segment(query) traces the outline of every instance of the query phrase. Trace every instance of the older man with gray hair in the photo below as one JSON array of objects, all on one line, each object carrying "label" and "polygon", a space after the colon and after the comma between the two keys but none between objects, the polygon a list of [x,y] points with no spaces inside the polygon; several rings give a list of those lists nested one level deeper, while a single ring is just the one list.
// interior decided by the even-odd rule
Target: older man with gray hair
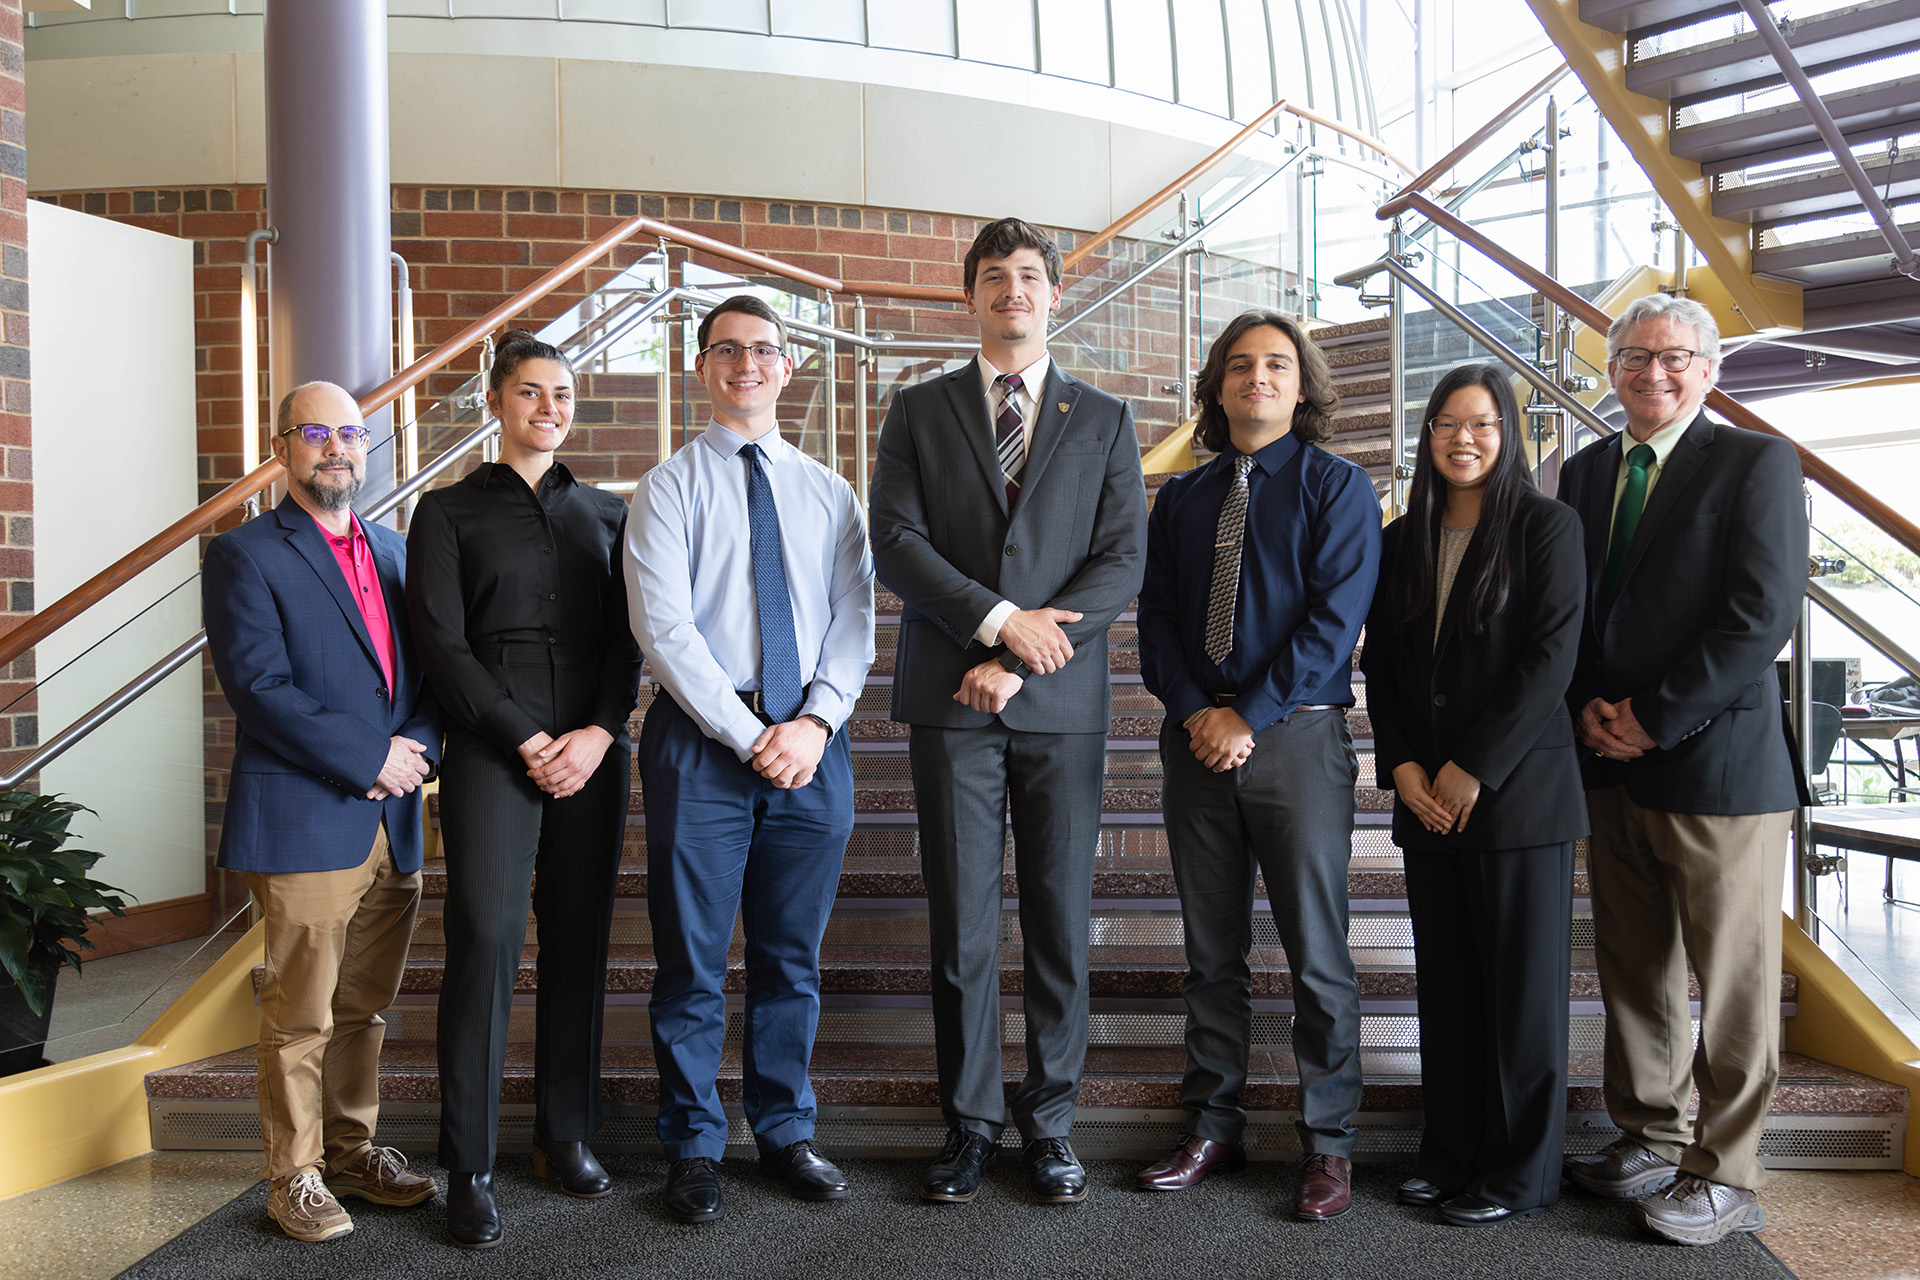
[{"label": "older man with gray hair", "polygon": [[[1621,1137],[1599,1153],[1568,1160],[1571,1180],[1596,1195],[1639,1200],[1639,1214],[1650,1231],[1683,1244],[1708,1244],[1764,1225],[1755,1192],[1767,1179],[1757,1151],[1778,1073],[1782,887],[1791,812],[1804,801],[1805,780],[1785,734],[1774,661],[1792,631],[1806,587],[1808,525],[1796,452],[1786,440],[1714,423],[1701,410],[1719,368],[1718,331],[1708,310],[1689,300],[1656,293],[1632,302],[1608,330],[1608,374],[1627,421],[1625,431],[1587,446],[1565,464],[1558,494],[1583,520],[1589,559],[1586,623],[1568,704],[1583,751],[1591,834],[1588,851],[1596,956],[1606,1014],[1604,1095]],[[1689,963],[1698,982],[1700,1021],[1697,1049],[1690,1021]],[[1698,1119],[1687,1118],[1689,1093],[1698,1088]]]}]

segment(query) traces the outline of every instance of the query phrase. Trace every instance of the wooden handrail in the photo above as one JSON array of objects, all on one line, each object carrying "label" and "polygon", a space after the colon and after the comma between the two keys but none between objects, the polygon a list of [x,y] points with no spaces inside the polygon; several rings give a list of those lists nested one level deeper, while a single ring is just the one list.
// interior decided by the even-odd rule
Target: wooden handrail
[{"label": "wooden handrail", "polygon": [[[1920,554],[1920,527],[1736,400],[1717,389],[1709,392],[1705,403],[1736,426],[1787,439],[1797,451],[1803,475],[1816,482],[1916,554]],[[1552,300],[1564,311],[1598,333],[1606,333],[1612,319],[1582,296],[1506,250],[1472,226],[1418,192],[1404,192],[1378,212],[1383,220],[1406,210],[1416,211]]]},{"label": "wooden handrail", "polygon": [[1063,267],[1071,269],[1124,232],[1187,185],[1215,167],[1238,149],[1245,141],[1279,114],[1285,112],[1348,137],[1378,152],[1410,174],[1414,170],[1379,141],[1308,109],[1296,107],[1281,99],[1262,112],[1233,136],[1183,174],[1137,205],[1104,230],[1078,246],[1063,259]]},{"label": "wooden handrail", "polygon": [[[644,233],[666,238],[691,249],[830,292],[843,292],[847,287],[839,280],[791,266],[778,260],[643,216],[628,219],[598,238],[523,290],[463,328],[454,337],[360,399],[361,414],[368,415],[392,402],[401,392],[439,370],[502,323],[560,287],[621,243]],[[97,574],[0,637],[0,667],[10,663],[81,613],[241,506],[285,474],[278,459],[269,459]]]},{"label": "wooden handrail", "polygon": [[1410,182],[1394,199],[1411,192],[1426,192],[1465,157],[1480,147],[1488,138],[1537,101],[1570,72],[1570,67],[1564,60],[1557,68],[1486,122],[1483,126]]}]

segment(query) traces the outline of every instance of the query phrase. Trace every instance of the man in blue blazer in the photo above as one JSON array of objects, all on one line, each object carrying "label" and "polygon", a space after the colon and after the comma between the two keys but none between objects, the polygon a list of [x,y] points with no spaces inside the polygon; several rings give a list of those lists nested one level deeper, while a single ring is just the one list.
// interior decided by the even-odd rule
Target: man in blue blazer
[{"label": "man in blue blazer", "polygon": [[364,480],[368,435],[353,397],[333,384],[315,382],[294,389],[279,404],[273,450],[287,468],[290,492],[277,508],[211,541],[202,569],[203,617],[215,670],[238,723],[218,864],[243,874],[266,925],[265,973],[259,992],[258,1096],[271,1217],[294,1239],[317,1241],[348,1233],[353,1225],[335,1197],[351,1194],[384,1205],[416,1205],[435,1194],[432,1180],[409,1173],[397,1151],[373,1146],[384,1011],[398,992],[420,894],[423,847],[420,786],[436,769],[442,738],[439,712],[412,651],[404,601],[405,540],[390,530],[360,521],[350,507]]}]

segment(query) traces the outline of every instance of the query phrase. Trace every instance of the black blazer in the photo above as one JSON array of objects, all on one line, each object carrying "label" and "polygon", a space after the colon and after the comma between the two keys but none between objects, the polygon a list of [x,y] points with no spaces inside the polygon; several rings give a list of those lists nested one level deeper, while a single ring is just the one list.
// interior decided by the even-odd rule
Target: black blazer
[{"label": "black blazer", "polygon": [[1016,499],[1009,503],[994,447],[978,363],[971,359],[957,370],[895,393],[881,430],[870,494],[872,549],[877,578],[903,599],[890,715],[899,722],[955,728],[982,728],[995,718],[951,700],[968,669],[1006,651],[981,645],[972,633],[1002,598],[1025,610],[1046,606],[1082,612],[1081,622],[1061,624],[1075,652],[1067,666],[1047,676],[1024,673],[1024,685],[997,718],[1010,729],[1045,733],[1106,732],[1111,725],[1108,626],[1138,593],[1145,569],[1146,505],[1138,440],[1128,404],[1070,375],[1051,361]]},{"label": "black blazer", "polygon": [[1785,733],[1774,661],[1791,636],[1806,590],[1809,531],[1797,455],[1787,440],[1713,423],[1702,413],[1684,431],[1656,480],[1630,550],[1617,598],[1605,618],[1597,610],[1624,432],[1590,444],[1566,462],[1558,498],[1579,513],[1585,532],[1589,587],[1586,621],[1567,705],[1575,716],[1593,698],[1632,699],[1635,715],[1659,748],[1632,762],[1615,762],[1584,750],[1581,762],[1589,789],[1624,784],[1636,804],[1667,812],[1738,814],[1786,811],[1805,803],[1805,782]]},{"label": "black blazer", "polygon": [[1361,663],[1375,745],[1377,786],[1391,789],[1393,768],[1414,760],[1433,777],[1449,759],[1479,780],[1482,789],[1465,832],[1433,834],[1396,795],[1392,836],[1403,849],[1425,851],[1513,849],[1575,840],[1589,831],[1574,737],[1563,695],[1574,668],[1585,583],[1579,522],[1564,507],[1530,489],[1523,492],[1508,532],[1512,575],[1508,602],[1481,635],[1467,635],[1460,616],[1488,549],[1484,526],[1474,534],[1450,592],[1437,649],[1434,645],[1434,604],[1408,624],[1393,621],[1390,600],[1399,542],[1406,529],[1406,516],[1390,524],[1383,535],[1382,572],[1369,620]]}]

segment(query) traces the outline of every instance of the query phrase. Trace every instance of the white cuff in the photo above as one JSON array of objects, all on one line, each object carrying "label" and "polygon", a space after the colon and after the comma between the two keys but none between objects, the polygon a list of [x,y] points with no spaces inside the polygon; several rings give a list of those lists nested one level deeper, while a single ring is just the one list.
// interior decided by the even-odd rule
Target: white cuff
[{"label": "white cuff", "polygon": [[1003,600],[988,613],[974,633],[974,638],[982,644],[991,647],[999,644],[999,632],[1006,619],[1018,610],[1016,605],[1009,601]]}]

